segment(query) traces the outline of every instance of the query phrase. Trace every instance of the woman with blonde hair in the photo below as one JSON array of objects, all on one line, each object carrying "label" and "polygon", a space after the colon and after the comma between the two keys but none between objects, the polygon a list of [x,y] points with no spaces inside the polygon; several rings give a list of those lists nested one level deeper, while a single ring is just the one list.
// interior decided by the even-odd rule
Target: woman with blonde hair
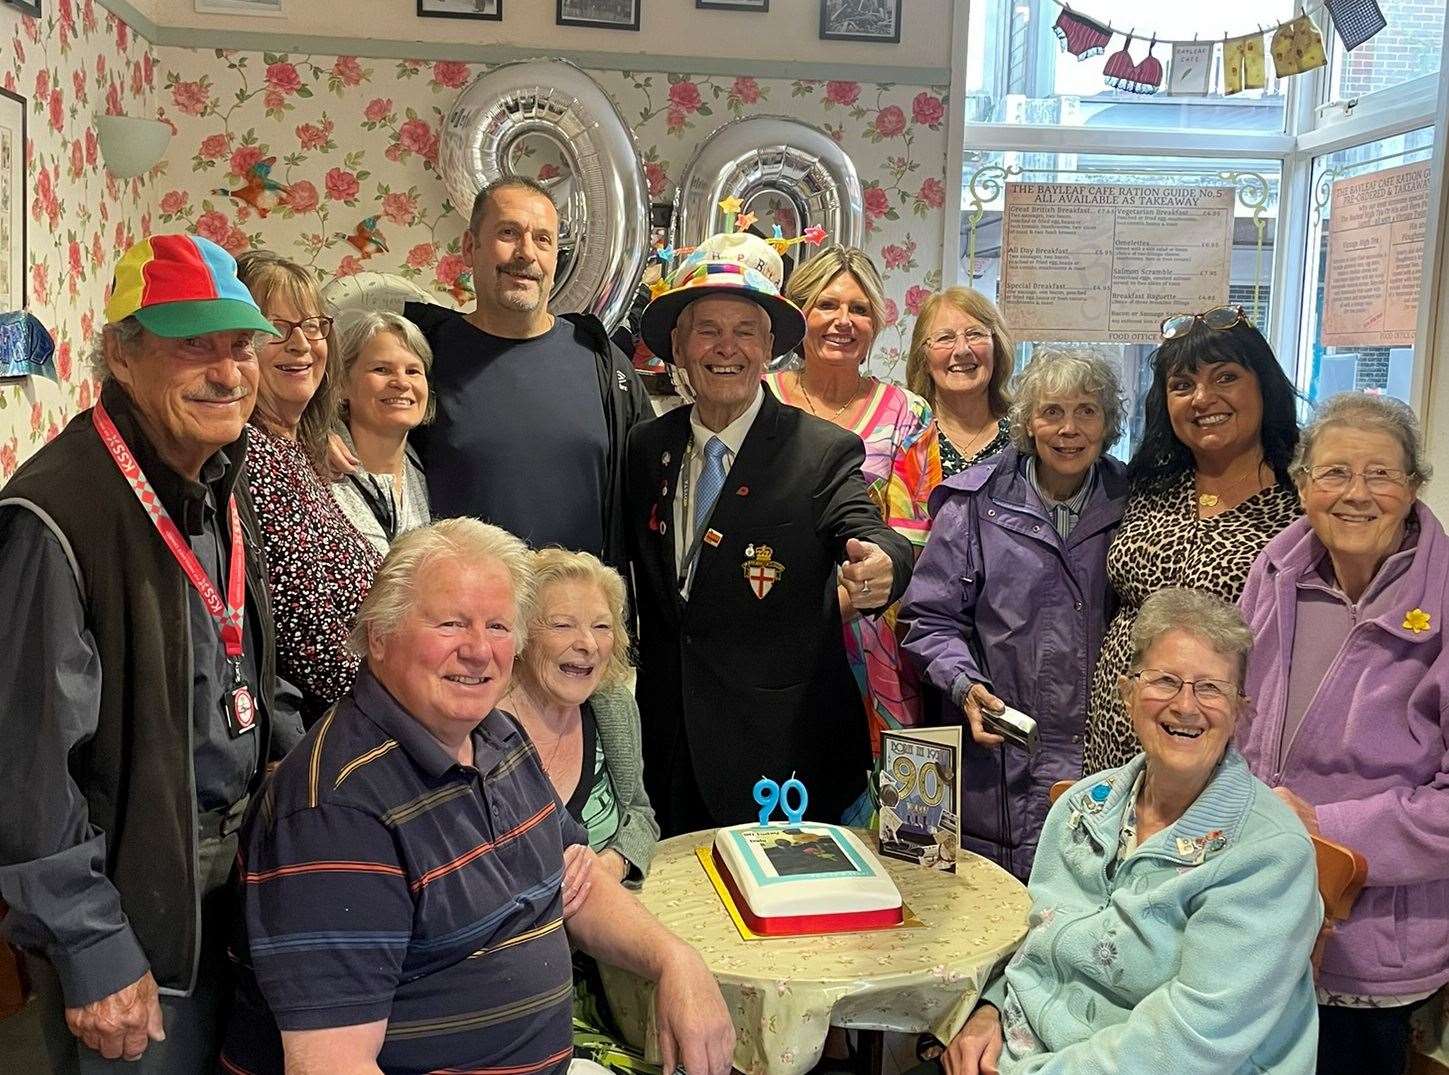
[{"label": "woman with blonde hair", "polygon": [[266,553],[279,676],[302,693],[299,704],[304,724],[310,726],[351,687],[360,659],[346,648],[347,639],[382,557],[346,519],[319,474],[335,412],[340,375],[336,372],[332,322],[308,269],[269,251],[250,251],[238,258],[238,276],[280,335],[259,345],[260,382],[245,470]]},{"label": "woman with blonde hair", "polygon": [[[862,474],[885,522],[920,549],[929,533],[928,496],[942,476],[930,410],[917,394],[871,376],[865,368],[876,335],[884,325],[885,302],[880,274],[868,256],[857,248],[834,245],[824,249],[794,270],[784,294],[804,312],[807,330],[801,345],[802,367],[765,376],[779,400],[860,435],[867,452]],[[902,665],[896,640],[894,608],[879,617],[864,620],[854,609],[843,587],[838,592],[843,617],[847,654],[866,703],[873,751],[879,754],[879,731],[921,723],[920,694],[914,675]]]},{"label": "woman with blonde hair", "polygon": [[906,369],[907,387],[926,401],[935,417],[942,477],[950,477],[1003,450],[1011,441],[1008,419],[1010,400],[1007,387],[1013,373],[1013,339],[997,307],[981,293],[967,287],[952,287],[932,294],[922,305],[914,325]]}]

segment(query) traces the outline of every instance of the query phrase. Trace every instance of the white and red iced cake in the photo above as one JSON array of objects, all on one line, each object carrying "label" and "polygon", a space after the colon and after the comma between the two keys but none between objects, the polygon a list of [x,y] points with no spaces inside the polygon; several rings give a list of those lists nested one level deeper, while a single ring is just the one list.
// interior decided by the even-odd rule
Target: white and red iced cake
[{"label": "white and red iced cake", "polygon": [[897,926],[904,920],[900,892],[873,853],[850,829],[828,823],[779,823],[731,826],[717,830],[712,851],[714,862],[747,926],[756,934],[781,936],[871,930]]}]

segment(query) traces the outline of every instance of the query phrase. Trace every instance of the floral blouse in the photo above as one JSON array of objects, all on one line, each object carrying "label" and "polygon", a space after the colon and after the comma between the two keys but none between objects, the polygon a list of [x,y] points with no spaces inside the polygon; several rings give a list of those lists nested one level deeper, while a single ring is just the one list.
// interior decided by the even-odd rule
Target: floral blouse
[{"label": "floral blouse", "polygon": [[254,425],[249,436],[246,476],[266,552],[279,675],[301,690],[303,721],[309,725],[350,688],[360,662],[344,645],[382,559],[369,542],[347,521],[298,442],[272,434]]}]

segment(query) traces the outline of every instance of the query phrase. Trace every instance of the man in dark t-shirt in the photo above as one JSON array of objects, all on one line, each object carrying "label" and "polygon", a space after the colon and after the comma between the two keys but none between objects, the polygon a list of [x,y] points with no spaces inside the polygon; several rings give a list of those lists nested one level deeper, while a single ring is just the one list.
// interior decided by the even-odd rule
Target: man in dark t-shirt
[{"label": "man in dark t-shirt", "polygon": [[630,427],[653,414],[629,359],[612,345],[602,324],[590,315],[552,315],[547,307],[557,265],[558,213],[547,191],[533,180],[511,176],[484,187],[475,202],[461,251],[472,267],[477,306],[467,314],[424,303],[409,303],[403,312],[421,328],[433,349],[432,388],[438,407],[435,421],[411,434],[427,477],[432,517],[472,516],[503,527],[536,546],[554,545],[591,552],[618,566],[624,563],[622,528],[616,521],[624,441]]}]

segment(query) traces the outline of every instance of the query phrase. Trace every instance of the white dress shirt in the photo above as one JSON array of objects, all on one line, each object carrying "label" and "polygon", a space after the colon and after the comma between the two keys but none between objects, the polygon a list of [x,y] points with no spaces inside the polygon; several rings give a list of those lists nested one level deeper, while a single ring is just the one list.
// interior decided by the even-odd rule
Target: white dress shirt
[{"label": "white dress shirt", "polygon": [[[710,430],[699,420],[697,406],[691,409],[690,420],[691,442],[686,448],[686,454],[681,466],[680,483],[674,498],[673,520],[676,569],[684,568],[684,557],[694,541],[693,517],[704,458],[704,448],[711,437],[718,437],[727,446],[722,461],[726,477],[763,403],[764,387],[758,389],[753,401],[744,412],[718,433]],[[695,565],[691,562],[681,588],[682,595],[688,596]],[[690,497],[687,516],[683,499],[686,474]],[[726,495],[723,488],[719,496]]]}]

